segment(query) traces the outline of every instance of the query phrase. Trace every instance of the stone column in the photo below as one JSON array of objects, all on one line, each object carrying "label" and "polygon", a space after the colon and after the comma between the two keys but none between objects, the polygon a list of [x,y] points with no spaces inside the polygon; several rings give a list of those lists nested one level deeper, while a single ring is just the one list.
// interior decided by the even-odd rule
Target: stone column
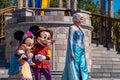
[{"label": "stone column", "polygon": [[32,0],[32,5],[34,9],[35,7],[35,0]]},{"label": "stone column", "polygon": [[72,0],[71,7],[71,8],[73,12],[77,10],[77,0]]},{"label": "stone column", "polygon": [[70,6],[71,0],[66,0],[66,8],[69,9],[70,9]]},{"label": "stone column", "polygon": [[61,8],[62,8],[63,5],[62,0],[58,0],[58,7]]},{"label": "stone column", "polygon": [[24,4],[23,3],[24,0],[17,0],[17,5],[18,3],[17,8],[19,9],[23,8]]},{"label": "stone column", "polygon": [[17,0],[17,8],[20,9],[20,0]]},{"label": "stone column", "polygon": [[[113,26],[111,19],[109,22],[109,34],[108,41],[109,39],[108,43],[109,41],[108,48],[111,48],[112,47],[113,49],[114,45],[110,43],[113,43],[113,29],[112,24]],[[113,7],[114,3],[114,0],[108,0],[108,16],[114,18],[114,5]]]},{"label": "stone column", "polygon": [[28,8],[28,0],[24,0],[25,7]]},{"label": "stone column", "polygon": [[114,17],[114,0],[108,0],[108,16],[113,17]]}]

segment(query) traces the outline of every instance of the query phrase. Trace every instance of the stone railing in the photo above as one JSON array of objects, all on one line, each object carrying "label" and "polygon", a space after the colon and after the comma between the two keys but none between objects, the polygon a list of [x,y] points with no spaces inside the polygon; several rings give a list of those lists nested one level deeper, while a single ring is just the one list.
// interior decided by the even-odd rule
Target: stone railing
[{"label": "stone railing", "polygon": [[11,12],[9,11],[17,9],[16,8],[16,6],[11,6],[13,7],[8,7],[0,10],[0,15],[1,15],[7,12]]},{"label": "stone railing", "polygon": [[[66,24],[68,22],[72,20],[67,18],[71,17],[70,16],[70,10],[68,10],[64,8],[61,9],[57,8],[52,8],[42,9],[32,8],[28,9],[24,8],[23,9],[19,9],[15,11],[14,10],[11,17],[13,18],[9,20],[8,19],[7,24],[12,24],[24,22],[38,22],[45,21],[47,23],[46,21],[48,21],[52,23],[56,21],[65,21]],[[36,16],[36,12],[38,12],[39,10],[39,12],[44,11],[44,16],[41,16],[37,14]]]},{"label": "stone railing", "polygon": [[9,13],[17,8],[15,7],[17,6],[11,6],[13,7],[9,7],[2,9],[0,9],[0,39],[4,38],[5,36],[5,32],[4,28],[6,23],[5,24],[6,20],[5,17],[5,13]]}]

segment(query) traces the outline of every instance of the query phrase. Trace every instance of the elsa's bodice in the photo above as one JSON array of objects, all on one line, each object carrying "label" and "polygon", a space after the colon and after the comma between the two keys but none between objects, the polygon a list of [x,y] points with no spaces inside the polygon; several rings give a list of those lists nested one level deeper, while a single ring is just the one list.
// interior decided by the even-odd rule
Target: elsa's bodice
[{"label": "elsa's bodice", "polygon": [[83,31],[74,25],[70,27],[70,32],[69,30],[70,34],[69,36],[70,40],[71,48],[72,50],[72,46],[75,45],[79,46],[80,48],[84,48],[85,47],[84,44],[84,35]]},{"label": "elsa's bodice", "polygon": [[83,38],[84,40],[84,35],[82,31],[83,30],[75,30],[73,33],[73,45],[77,45],[81,48],[84,48],[84,43]]}]

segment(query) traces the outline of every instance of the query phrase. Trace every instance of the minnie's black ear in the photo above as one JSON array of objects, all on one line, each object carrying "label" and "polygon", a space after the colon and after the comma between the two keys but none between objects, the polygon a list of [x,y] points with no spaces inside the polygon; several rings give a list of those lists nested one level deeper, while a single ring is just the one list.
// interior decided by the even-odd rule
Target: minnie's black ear
[{"label": "minnie's black ear", "polygon": [[19,41],[21,42],[22,40],[22,36],[23,38],[24,32],[20,30],[18,32],[17,30],[14,34],[14,38]]},{"label": "minnie's black ear", "polygon": [[39,26],[38,25],[34,25],[30,27],[29,31],[32,32],[35,36],[36,34],[39,30]]}]

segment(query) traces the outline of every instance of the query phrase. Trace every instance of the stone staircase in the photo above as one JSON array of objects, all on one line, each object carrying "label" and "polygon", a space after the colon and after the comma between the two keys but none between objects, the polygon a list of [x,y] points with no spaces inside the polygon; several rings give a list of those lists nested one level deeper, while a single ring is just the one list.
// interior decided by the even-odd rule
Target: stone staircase
[{"label": "stone staircase", "polygon": [[[120,80],[120,54],[117,54],[117,51],[116,53],[115,49],[106,50],[108,49],[106,48],[101,45],[99,45],[93,44],[91,56],[93,57],[91,57],[92,61],[92,66],[90,74],[89,72],[90,80]],[[0,59],[0,80],[9,80],[8,77],[10,75],[6,74],[8,73],[8,63],[5,62],[6,58],[5,60],[4,50],[5,49],[3,44],[4,41],[2,41],[1,40],[2,44],[0,44],[0,56],[1,54]],[[61,80],[62,72],[63,71],[52,71],[52,79],[55,80]],[[44,77],[45,76],[42,76],[42,80],[45,80]]]},{"label": "stone staircase", "polygon": [[91,80],[120,80],[120,54],[117,54],[117,50],[116,52],[115,49],[106,50],[108,49],[106,48],[101,45],[99,45],[93,44],[91,56],[93,57],[91,57],[92,61],[92,66],[90,74],[91,78]]},{"label": "stone staircase", "polygon": [[[62,75],[62,71],[52,71],[52,80],[61,80]],[[44,76],[42,74],[42,79],[40,80],[46,80]]]},{"label": "stone staircase", "polygon": [[5,55],[5,42],[4,38],[2,39],[0,39],[0,80],[6,80],[6,78],[10,75],[6,74],[8,73],[8,69],[9,65],[6,60]]}]

